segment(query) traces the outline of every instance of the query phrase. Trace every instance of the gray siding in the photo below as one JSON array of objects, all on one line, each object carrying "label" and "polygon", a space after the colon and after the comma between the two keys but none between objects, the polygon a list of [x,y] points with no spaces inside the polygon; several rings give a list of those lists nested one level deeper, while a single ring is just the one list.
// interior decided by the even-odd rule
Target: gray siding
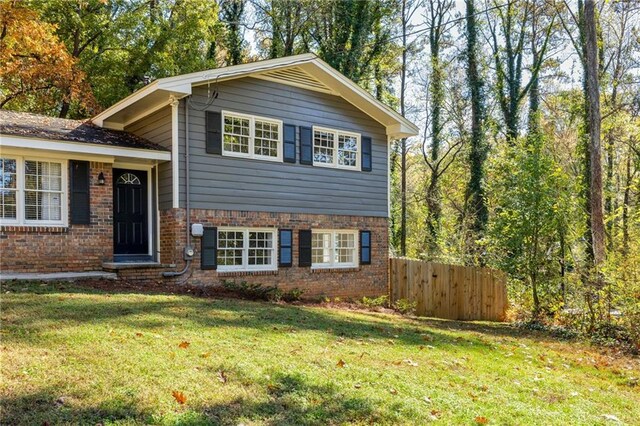
[{"label": "gray siding", "polygon": [[[219,97],[208,109],[214,111],[226,110],[278,119],[297,126],[321,126],[356,132],[372,137],[373,170],[369,172],[343,170],[304,165],[237,158],[207,154],[205,150],[205,112],[198,109],[206,100],[207,86],[193,88],[193,100],[198,104],[190,108],[190,154],[191,208],[279,212],[381,216],[388,216],[387,197],[387,139],[384,127],[339,97],[253,78],[245,78],[218,84]],[[184,102],[181,102],[180,123],[180,169],[181,181],[180,204],[184,206]],[[297,157],[299,162],[299,140],[298,136]]]},{"label": "gray siding", "polygon": [[[124,130],[130,132],[166,148],[171,149],[172,144],[171,131],[171,107],[168,106],[159,110],[140,120],[126,127]],[[159,203],[160,209],[170,209],[172,206],[172,171],[170,162],[166,162],[159,165],[159,175],[158,183]]]}]

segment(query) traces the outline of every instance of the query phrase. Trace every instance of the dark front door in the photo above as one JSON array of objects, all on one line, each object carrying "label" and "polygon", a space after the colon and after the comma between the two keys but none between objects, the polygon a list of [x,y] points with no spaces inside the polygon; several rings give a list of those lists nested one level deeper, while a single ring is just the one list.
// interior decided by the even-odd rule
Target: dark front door
[{"label": "dark front door", "polygon": [[122,258],[135,257],[134,255],[148,255],[148,220],[147,187],[147,171],[114,169],[113,207],[114,211],[114,255],[118,255]]}]

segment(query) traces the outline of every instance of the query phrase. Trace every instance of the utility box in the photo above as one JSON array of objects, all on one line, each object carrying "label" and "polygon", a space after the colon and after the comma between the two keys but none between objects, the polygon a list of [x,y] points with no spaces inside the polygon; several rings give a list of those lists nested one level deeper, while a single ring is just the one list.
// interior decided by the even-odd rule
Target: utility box
[{"label": "utility box", "polygon": [[192,224],[191,227],[191,233],[193,237],[202,237],[203,235],[203,225],[201,224]]}]

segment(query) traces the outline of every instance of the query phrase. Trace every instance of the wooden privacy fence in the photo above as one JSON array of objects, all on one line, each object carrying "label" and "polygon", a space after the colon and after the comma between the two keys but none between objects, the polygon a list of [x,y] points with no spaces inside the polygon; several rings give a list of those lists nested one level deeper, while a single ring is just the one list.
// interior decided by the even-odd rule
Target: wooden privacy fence
[{"label": "wooden privacy fence", "polygon": [[391,258],[389,274],[389,298],[392,303],[402,299],[416,303],[416,315],[459,320],[483,320],[504,321],[507,304],[506,277],[503,272],[487,268],[459,266],[399,258]]}]

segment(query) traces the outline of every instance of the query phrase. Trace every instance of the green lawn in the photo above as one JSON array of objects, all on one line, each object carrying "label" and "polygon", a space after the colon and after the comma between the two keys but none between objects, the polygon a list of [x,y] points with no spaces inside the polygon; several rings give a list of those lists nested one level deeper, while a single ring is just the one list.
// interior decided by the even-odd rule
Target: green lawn
[{"label": "green lawn", "polygon": [[[540,335],[523,334],[506,325],[410,319],[394,315],[325,308],[200,298],[178,295],[148,295],[119,292],[107,293],[52,284],[13,284],[2,288],[0,419],[1,424],[247,424],[422,424],[432,421],[443,424],[567,424],[636,424],[640,418],[640,368],[636,359],[612,359],[576,342],[562,342]],[[186,400],[181,405],[174,396],[173,391],[181,392]]]}]

